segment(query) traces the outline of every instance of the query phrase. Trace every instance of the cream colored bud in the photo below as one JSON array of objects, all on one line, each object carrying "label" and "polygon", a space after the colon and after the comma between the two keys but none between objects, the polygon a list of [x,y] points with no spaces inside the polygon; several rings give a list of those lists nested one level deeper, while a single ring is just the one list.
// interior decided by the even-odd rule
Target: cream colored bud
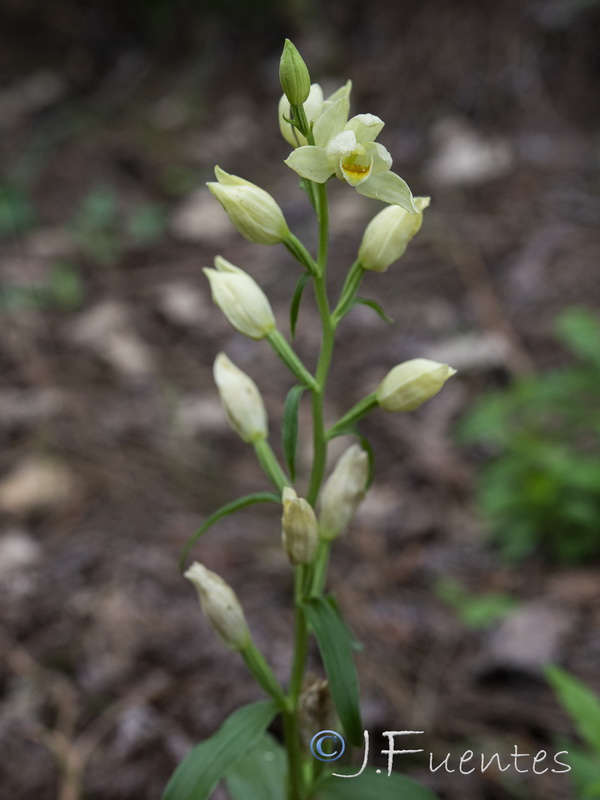
[{"label": "cream colored bud", "polygon": [[377,401],[383,409],[390,412],[407,411],[413,410],[438,393],[448,378],[456,374],[456,370],[446,364],[442,364],[428,359],[418,358],[400,364],[393,368],[383,380],[376,391]]},{"label": "cream colored bud", "polygon": [[275,329],[276,325],[272,309],[265,294],[252,277],[220,256],[217,256],[214,261],[216,269],[207,268],[203,270],[209,281],[213,300],[225,315],[230,323],[236,330],[252,339],[258,340],[264,338]]},{"label": "cream colored bud", "polygon": [[248,181],[225,172],[217,166],[215,170],[217,182],[208,182],[207,187],[221,204],[240,233],[252,242],[262,244],[279,244],[288,237],[290,232],[280,207],[269,193]]},{"label": "cream colored bud", "polygon": [[234,364],[224,353],[219,353],[214,363],[213,374],[224,407],[232,427],[245,442],[252,443],[260,439],[266,438],[268,431],[267,415],[261,395],[254,381]]},{"label": "cream colored bud", "polygon": [[403,255],[410,240],[414,237],[421,227],[423,216],[423,210],[429,206],[430,197],[418,197],[413,200],[420,213],[411,214],[399,205],[390,205],[376,215],[367,226],[358,253],[358,259],[364,269],[380,272],[385,272],[389,266]]},{"label": "cream colored bud", "polygon": [[315,556],[318,545],[318,524],[314,510],[306,500],[298,497],[295,491],[290,487],[285,487],[282,494],[283,511],[282,520],[282,543],[292,565],[307,564],[312,562]]},{"label": "cream colored bud", "polygon": [[307,67],[298,50],[289,39],[286,38],[280,62],[279,76],[282,88],[289,102],[294,105],[301,105],[307,100],[310,89],[310,76]]},{"label": "cream colored bud", "polygon": [[251,642],[250,632],[243,611],[235,593],[227,583],[217,574],[208,570],[198,562],[194,562],[190,568],[183,575],[192,582],[197,589],[201,606],[204,613],[215,634],[227,647],[233,650],[244,650]]},{"label": "cream colored bud", "polygon": [[321,537],[326,540],[331,540],[344,531],[352,519],[365,494],[369,469],[367,452],[355,443],[343,453],[326,482],[322,492],[319,519],[319,524]]}]

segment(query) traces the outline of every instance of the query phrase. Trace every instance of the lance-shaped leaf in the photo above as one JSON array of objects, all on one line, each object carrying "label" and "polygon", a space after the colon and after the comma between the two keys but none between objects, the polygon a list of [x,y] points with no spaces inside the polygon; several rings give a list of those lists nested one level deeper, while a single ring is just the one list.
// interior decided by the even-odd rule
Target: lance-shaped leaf
[{"label": "lance-shaped leaf", "polygon": [[346,313],[358,305],[364,305],[369,307],[375,311],[382,320],[388,324],[393,324],[393,320],[387,315],[381,305],[377,301],[370,299],[360,297],[356,297],[352,302],[351,306]]},{"label": "lance-shaped leaf", "polygon": [[[436,795],[428,789],[402,774],[393,773],[388,776],[386,770],[382,770],[379,774],[373,769],[367,767],[363,773],[354,778],[329,776],[319,787],[318,794],[320,800],[365,800],[365,798],[377,798],[377,800],[437,800]],[[341,774],[345,772],[350,776],[357,772],[357,768],[340,768],[335,771]]]},{"label": "lance-shaped leaf", "polygon": [[283,749],[271,735],[265,734],[256,746],[247,751],[245,755],[237,759],[231,768],[226,772],[225,779],[227,789],[233,800],[281,800],[285,795],[287,764],[285,753]]},{"label": "lance-shaped leaf", "polygon": [[261,492],[244,496],[223,506],[208,517],[198,530],[192,535],[186,544],[180,556],[179,565],[180,571],[183,572],[186,560],[192,547],[204,533],[205,533],[219,520],[247,506],[262,502],[273,502],[278,504],[282,501],[279,496],[273,493],[265,492]]},{"label": "lance-shaped leaf", "polygon": [[305,389],[305,386],[294,386],[288,393],[285,402],[282,427],[283,452],[292,483],[295,479],[295,465],[298,434],[298,416],[301,397]]},{"label": "lance-shaped leaf", "polygon": [[555,666],[551,666],[546,669],[546,675],[552,686],[561,704],[571,718],[575,727],[582,738],[593,751],[600,755],[600,697],[582,682],[563,670]]},{"label": "lance-shaped leaf", "polygon": [[196,746],[180,764],[173,774],[164,792],[162,800],[207,800],[236,758],[242,757],[264,733],[277,712],[277,706],[271,701],[261,701],[241,707],[230,716],[213,736]]},{"label": "lance-shaped leaf", "polygon": [[363,730],[360,712],[358,680],[353,659],[352,648],[348,631],[334,606],[324,598],[317,597],[308,599],[303,605],[307,619],[315,634],[328,679],[332,697],[339,717],[347,737],[353,745],[358,746],[363,742]]},{"label": "lance-shaped leaf", "polygon": [[292,340],[294,339],[297,322],[301,301],[306,284],[311,276],[310,272],[304,272],[300,277],[296,285],[290,307],[290,332]]}]

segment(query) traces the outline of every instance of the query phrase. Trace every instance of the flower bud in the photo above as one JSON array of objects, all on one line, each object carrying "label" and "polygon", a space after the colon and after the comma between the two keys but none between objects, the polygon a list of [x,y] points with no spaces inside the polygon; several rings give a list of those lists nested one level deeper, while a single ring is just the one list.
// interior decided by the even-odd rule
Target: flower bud
[{"label": "flower bud", "polygon": [[260,439],[266,438],[268,430],[267,415],[261,395],[254,381],[246,374],[232,363],[224,353],[220,353],[215,360],[213,371],[215,381],[217,385],[222,403],[227,413],[231,426],[245,442],[253,443]]},{"label": "flower bud", "polygon": [[298,497],[295,491],[290,487],[285,487],[282,494],[283,509],[282,522],[282,537],[283,545],[291,563],[295,566],[301,564],[309,564],[314,559],[318,545],[318,524],[314,510],[306,500]]},{"label": "flower bud", "polygon": [[184,574],[196,587],[203,612],[217,637],[229,648],[233,650],[244,650],[251,642],[250,632],[243,611],[235,593],[225,581],[215,573],[210,571],[198,562],[194,562]]},{"label": "flower bud", "polygon": [[264,338],[275,329],[276,325],[272,309],[265,294],[252,277],[220,256],[217,256],[214,261],[216,269],[204,268],[203,270],[209,281],[213,300],[222,311],[232,326],[239,332],[255,340]]},{"label": "flower bud", "polygon": [[446,364],[442,364],[428,359],[418,358],[407,361],[394,367],[383,380],[376,391],[377,401],[384,410],[392,412],[413,410],[439,392],[448,378],[456,374],[456,370]]},{"label": "flower bud", "polygon": [[252,242],[262,244],[279,244],[288,237],[290,232],[280,207],[269,193],[255,185],[243,179],[225,172],[217,166],[215,170],[217,182],[208,182],[207,187],[221,204],[240,233]]},{"label": "flower bud", "polygon": [[398,205],[390,205],[380,212],[371,220],[366,229],[358,253],[358,259],[364,269],[380,272],[385,272],[390,265],[403,255],[410,240],[414,237],[421,227],[423,215],[423,210],[429,206],[430,198],[426,197],[418,197],[413,200],[420,213],[411,214]]},{"label": "flower bud", "polygon": [[279,73],[280,81],[283,90],[287,98],[292,105],[300,105],[304,103],[308,97],[310,89],[310,76],[307,67],[298,50],[289,39],[286,39],[281,57]]},{"label": "flower bud", "polygon": [[319,519],[320,534],[323,539],[330,540],[336,537],[348,526],[365,494],[368,477],[368,455],[360,446],[355,444],[346,450],[341,456],[324,486],[321,499]]}]

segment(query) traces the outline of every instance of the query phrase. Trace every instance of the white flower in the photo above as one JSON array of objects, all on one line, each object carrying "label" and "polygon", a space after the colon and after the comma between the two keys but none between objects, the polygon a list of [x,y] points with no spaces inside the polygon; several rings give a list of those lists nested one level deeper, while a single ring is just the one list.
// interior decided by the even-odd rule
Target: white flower
[{"label": "white flower", "polygon": [[315,513],[311,505],[303,498],[299,498],[292,487],[284,487],[282,495],[283,510],[282,521],[282,540],[284,548],[293,565],[312,563],[318,546],[318,525]]},{"label": "white flower", "polygon": [[235,650],[242,650],[249,646],[251,642],[250,632],[242,609],[235,593],[227,583],[218,575],[196,561],[183,575],[192,582],[197,589],[202,609],[217,637],[229,648]]},{"label": "white flower", "polygon": [[216,269],[204,268],[203,270],[209,281],[213,300],[225,315],[230,323],[236,330],[252,339],[259,340],[269,335],[276,327],[274,315],[267,297],[252,277],[220,256],[217,256],[214,261]]},{"label": "white flower", "polygon": [[332,540],[348,526],[365,494],[368,477],[368,455],[360,446],[355,444],[348,448],[339,459],[324,486],[321,497],[319,523],[321,537],[326,540]]},{"label": "white flower", "polygon": [[215,381],[224,407],[232,427],[245,442],[252,443],[267,437],[268,430],[267,415],[262,397],[254,381],[234,364],[224,353],[220,353],[215,360],[213,371]]},{"label": "white flower", "polygon": [[284,162],[302,177],[318,183],[324,183],[334,174],[351,185],[362,195],[400,206],[412,214],[418,213],[409,187],[399,176],[389,170],[393,160],[385,147],[374,141],[385,124],[380,118],[371,114],[360,114],[340,124],[339,113],[326,125],[322,122],[326,114],[322,114],[313,129],[315,144],[298,147]]},{"label": "white flower", "polygon": [[289,236],[290,232],[280,207],[269,193],[254,184],[239,177],[226,173],[216,165],[215,172],[218,182],[208,182],[207,187],[221,204],[240,233],[251,242],[262,244],[277,244],[282,242]]},{"label": "white flower", "polygon": [[400,364],[393,368],[383,380],[376,391],[377,402],[385,410],[391,412],[403,412],[412,411],[439,392],[447,379],[456,374],[456,370],[446,364],[442,364],[428,359],[418,358]]},{"label": "white flower", "polygon": [[418,197],[413,199],[415,205],[419,210],[419,214],[410,214],[402,207],[395,205],[389,206],[381,211],[371,220],[366,229],[358,253],[358,258],[363,268],[378,272],[385,272],[390,265],[403,255],[410,240],[414,237],[421,227],[424,209],[428,207],[431,198],[425,197]]}]

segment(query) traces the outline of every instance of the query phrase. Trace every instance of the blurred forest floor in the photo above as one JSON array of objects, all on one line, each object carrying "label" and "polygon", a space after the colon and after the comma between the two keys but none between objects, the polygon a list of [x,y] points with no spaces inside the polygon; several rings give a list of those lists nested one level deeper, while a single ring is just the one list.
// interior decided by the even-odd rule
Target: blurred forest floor
[{"label": "blurred forest floor", "polygon": [[[218,253],[252,273],[268,294],[283,329],[298,269],[283,248],[252,246],[240,237],[204,187],[215,164],[262,185],[278,199],[295,234],[315,244],[312,210],[283,161],[289,150],[277,131],[277,61],[284,35],[292,35],[317,79],[333,90],[349,76],[354,82],[352,113],[374,112],[388,123],[379,138],[415,193],[433,196],[422,231],[388,274],[367,276],[363,293],[380,301],[396,324],[389,328],[366,306],[355,309],[340,328],[327,414],[333,420],[368,391],[398,362],[421,355],[448,362],[460,370],[439,396],[409,417],[374,414],[361,426],[377,453],[375,483],[350,532],[334,548],[330,584],[365,651],[358,655],[366,728],[425,730],[425,749],[443,758],[446,753],[559,750],[558,741],[574,734],[543,678],[542,665],[555,660],[600,690],[600,569],[598,563],[576,568],[551,566],[540,556],[515,567],[499,560],[474,509],[472,489],[482,455],[458,448],[453,426],[483,391],[569,360],[553,339],[558,311],[574,304],[600,309],[600,152],[598,100],[600,11],[598,3],[452,3],[326,3],[320,8],[225,4],[219,13],[206,3],[190,21],[164,26],[171,38],[183,36],[180,54],[159,35],[164,4],[103,5],[62,0],[42,11],[34,2],[4,4],[0,64],[0,238],[0,609],[0,800],[156,800],[177,761],[240,704],[258,696],[239,659],[223,649],[202,621],[194,591],[177,571],[181,547],[211,511],[237,496],[266,488],[249,450],[230,431],[212,382],[212,361],[221,349],[259,382],[270,415],[274,443],[290,379],[267,348],[236,335],[213,306],[202,271]],[[241,598],[255,636],[283,681],[290,665],[292,573],[280,548],[278,511],[260,508],[225,519],[195,548],[193,555],[226,578]],[[553,775],[431,773],[417,758],[406,768],[448,800],[560,799],[573,796],[565,777]],[[366,223],[378,208],[344,186],[332,186],[331,292],[340,288]],[[500,622],[474,631],[441,599],[435,587],[450,577],[472,593],[504,592],[517,600],[516,610]],[[299,321],[298,349],[311,363],[317,338],[317,315],[307,294]],[[311,455],[308,443],[299,456],[305,468]]]}]

